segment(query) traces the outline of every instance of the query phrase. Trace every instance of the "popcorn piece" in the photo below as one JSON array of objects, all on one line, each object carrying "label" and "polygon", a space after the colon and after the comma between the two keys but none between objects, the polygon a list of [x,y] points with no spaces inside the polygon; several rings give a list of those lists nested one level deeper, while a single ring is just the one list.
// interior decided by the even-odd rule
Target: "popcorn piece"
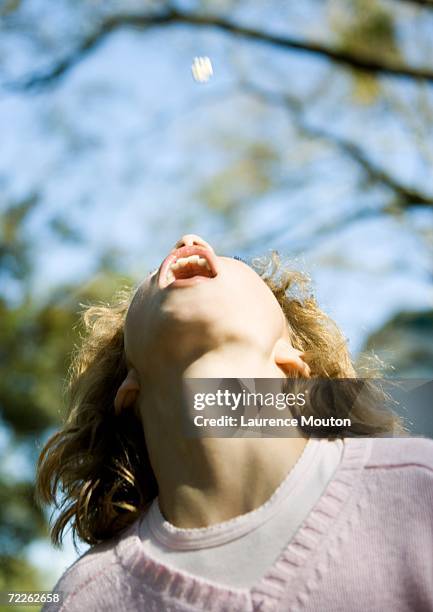
[{"label": "popcorn piece", "polygon": [[196,82],[204,83],[208,81],[213,74],[213,69],[212,64],[209,57],[195,57],[192,64],[191,68],[193,77]]}]

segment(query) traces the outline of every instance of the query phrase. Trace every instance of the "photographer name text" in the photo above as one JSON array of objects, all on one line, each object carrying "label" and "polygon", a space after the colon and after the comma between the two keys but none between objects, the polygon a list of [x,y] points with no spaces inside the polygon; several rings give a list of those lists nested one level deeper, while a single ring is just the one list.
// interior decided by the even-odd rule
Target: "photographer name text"
[{"label": "photographer name text", "polygon": [[300,418],[256,417],[253,418],[242,415],[240,417],[223,415],[216,417],[206,417],[197,414],[194,418],[194,425],[197,427],[244,427],[248,428],[263,427],[346,427],[351,427],[351,419],[331,417],[322,418],[310,416],[301,416]]}]

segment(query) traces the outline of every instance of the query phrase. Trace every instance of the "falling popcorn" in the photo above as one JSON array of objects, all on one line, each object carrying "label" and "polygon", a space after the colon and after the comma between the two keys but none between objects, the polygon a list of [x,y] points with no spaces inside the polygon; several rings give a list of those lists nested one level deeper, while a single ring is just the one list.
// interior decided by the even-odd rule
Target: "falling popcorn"
[{"label": "falling popcorn", "polygon": [[194,80],[197,82],[204,83],[208,81],[213,74],[212,64],[209,57],[195,57],[191,67]]}]

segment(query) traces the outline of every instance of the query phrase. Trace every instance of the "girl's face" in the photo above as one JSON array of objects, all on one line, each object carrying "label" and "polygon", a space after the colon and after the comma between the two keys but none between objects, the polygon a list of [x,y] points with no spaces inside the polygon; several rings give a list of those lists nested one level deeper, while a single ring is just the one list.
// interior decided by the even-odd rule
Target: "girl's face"
[{"label": "girl's face", "polygon": [[163,349],[166,353],[194,349],[210,350],[222,343],[233,341],[252,344],[265,353],[271,352],[276,340],[287,333],[287,324],[281,308],[271,290],[255,271],[245,263],[231,257],[217,255],[211,245],[198,236],[188,235],[179,240],[158,268],[141,283],[134,296],[128,311],[125,327],[125,347],[128,360],[136,367],[154,357]]}]

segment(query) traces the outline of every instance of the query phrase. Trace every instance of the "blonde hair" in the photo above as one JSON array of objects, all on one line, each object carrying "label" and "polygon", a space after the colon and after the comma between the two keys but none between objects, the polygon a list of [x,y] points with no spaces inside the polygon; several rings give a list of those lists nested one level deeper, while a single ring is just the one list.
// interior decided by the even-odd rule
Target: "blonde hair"
[{"label": "blonde hair", "polygon": [[[123,328],[127,311],[133,295],[133,289],[121,291],[113,304],[95,305],[85,308],[82,317],[85,331],[80,345],[76,349],[69,372],[67,395],[68,401],[68,413],[62,428],[49,439],[39,456],[37,476],[37,496],[42,503],[53,504],[58,513],[51,529],[51,539],[55,545],[60,545],[66,528],[70,522],[75,542],[77,537],[91,545],[111,538],[135,521],[157,495],[157,485],[148,457],[141,424],[134,411],[124,411],[119,415],[115,415],[114,400],[117,390],[127,373],[124,351]],[[274,253],[269,257],[253,261],[253,266],[273,292],[287,319],[294,347],[302,351],[314,378],[354,378],[355,372],[345,339],[335,323],[319,307],[311,292],[308,277],[282,264],[278,255]],[[371,403],[354,409],[353,430],[340,431],[338,435],[380,435],[405,432],[400,419],[390,410],[380,411]],[[321,415],[330,414],[331,407],[322,401]]]}]

